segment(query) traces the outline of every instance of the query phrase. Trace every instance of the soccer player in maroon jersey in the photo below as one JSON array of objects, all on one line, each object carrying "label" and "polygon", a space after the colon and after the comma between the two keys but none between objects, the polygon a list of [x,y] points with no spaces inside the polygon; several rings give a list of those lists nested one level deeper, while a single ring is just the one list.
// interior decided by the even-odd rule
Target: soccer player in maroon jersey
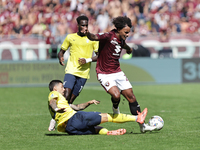
[{"label": "soccer player in maroon jersey", "polygon": [[[125,49],[128,54],[132,54],[132,49],[127,45],[125,41],[129,34],[132,24],[130,18],[129,18],[125,16],[120,16],[118,17],[113,19],[113,23],[115,27],[115,29],[114,29],[109,32],[101,34],[93,34],[88,31],[86,32],[87,36],[90,40],[99,41],[99,47],[96,68],[97,77],[99,81],[103,87],[111,96],[111,100],[113,104],[113,111],[116,115],[120,113],[118,105],[119,105],[120,101],[120,96],[121,94],[128,100],[129,104],[130,111],[132,115],[136,115],[141,112],[140,110],[140,106],[137,101],[132,89],[132,86],[123,71],[121,70],[119,60],[122,49]],[[155,129],[146,124],[140,124],[139,123],[141,132],[151,131]]]}]

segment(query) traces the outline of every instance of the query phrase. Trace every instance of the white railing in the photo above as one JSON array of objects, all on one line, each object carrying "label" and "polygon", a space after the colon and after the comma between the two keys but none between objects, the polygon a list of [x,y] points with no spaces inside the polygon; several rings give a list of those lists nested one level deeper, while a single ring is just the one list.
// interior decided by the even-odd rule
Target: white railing
[{"label": "white railing", "polygon": [[[51,45],[47,45],[44,41],[38,42],[38,44],[32,44],[29,42],[21,42],[21,44],[14,44],[13,42],[9,41],[2,41],[4,42],[0,42],[0,60],[43,60],[50,59],[46,56],[48,56],[48,51],[50,47],[51,49]],[[151,58],[159,58],[158,54],[159,50],[163,49],[163,47],[168,47],[173,50],[172,51],[172,57],[175,58],[187,58],[200,57],[200,42],[194,42],[190,40],[186,39],[173,39],[166,43],[162,43],[157,40],[144,40],[139,43],[140,44],[149,49],[151,53]],[[134,43],[129,41],[128,45],[133,48]],[[58,48],[60,48],[60,44],[59,43]]]}]

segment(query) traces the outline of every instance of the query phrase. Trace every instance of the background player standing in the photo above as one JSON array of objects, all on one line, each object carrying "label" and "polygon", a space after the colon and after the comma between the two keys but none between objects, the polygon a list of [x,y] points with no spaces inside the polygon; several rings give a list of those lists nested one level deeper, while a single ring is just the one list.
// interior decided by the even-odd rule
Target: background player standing
[{"label": "background player standing", "polygon": [[[70,50],[70,54],[65,70],[65,74],[63,84],[64,84],[65,92],[64,96],[68,101],[71,105],[76,98],[79,94],[83,88],[87,80],[90,76],[90,71],[91,63],[92,61],[96,61],[97,57],[92,57],[93,53],[93,52],[97,52],[98,48],[98,42],[94,41],[90,41],[85,34],[88,29],[88,17],[83,15],[81,15],[76,19],[77,21],[78,27],[78,31],[77,33],[69,34],[67,36],[63,42],[61,46],[61,48],[58,54],[59,63],[63,66],[65,65],[64,62],[64,54],[68,49]],[[55,123],[56,123],[54,119],[51,119],[49,127],[49,131],[55,130]]]}]

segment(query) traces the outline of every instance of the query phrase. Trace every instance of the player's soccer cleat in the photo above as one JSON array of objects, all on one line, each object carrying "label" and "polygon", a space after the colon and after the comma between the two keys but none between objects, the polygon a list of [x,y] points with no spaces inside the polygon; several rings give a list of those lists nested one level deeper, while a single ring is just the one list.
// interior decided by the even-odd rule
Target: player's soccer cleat
[{"label": "player's soccer cleat", "polygon": [[119,129],[117,130],[112,130],[107,132],[107,135],[122,135],[126,133],[126,129]]},{"label": "player's soccer cleat", "polygon": [[54,131],[55,129],[56,121],[53,119],[51,119],[48,130],[50,131]]},{"label": "player's soccer cleat", "polygon": [[141,113],[139,112],[138,111],[137,121],[138,123],[143,124],[145,120],[148,110],[146,107]]},{"label": "player's soccer cleat", "polygon": [[113,114],[120,114],[119,106],[116,110],[114,107],[113,107]]},{"label": "player's soccer cleat", "polygon": [[152,127],[147,124],[143,123],[145,124],[139,124],[141,133],[146,133],[144,132],[156,130],[156,127]]}]

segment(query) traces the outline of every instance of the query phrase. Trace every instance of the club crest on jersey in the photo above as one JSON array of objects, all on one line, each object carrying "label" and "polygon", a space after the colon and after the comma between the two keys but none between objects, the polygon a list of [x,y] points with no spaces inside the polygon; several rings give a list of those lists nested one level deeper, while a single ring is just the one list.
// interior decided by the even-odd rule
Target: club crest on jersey
[{"label": "club crest on jersey", "polygon": [[54,97],[54,94],[52,92],[51,97]]},{"label": "club crest on jersey", "polygon": [[105,84],[106,87],[107,85],[107,87],[111,84],[107,81]]}]

